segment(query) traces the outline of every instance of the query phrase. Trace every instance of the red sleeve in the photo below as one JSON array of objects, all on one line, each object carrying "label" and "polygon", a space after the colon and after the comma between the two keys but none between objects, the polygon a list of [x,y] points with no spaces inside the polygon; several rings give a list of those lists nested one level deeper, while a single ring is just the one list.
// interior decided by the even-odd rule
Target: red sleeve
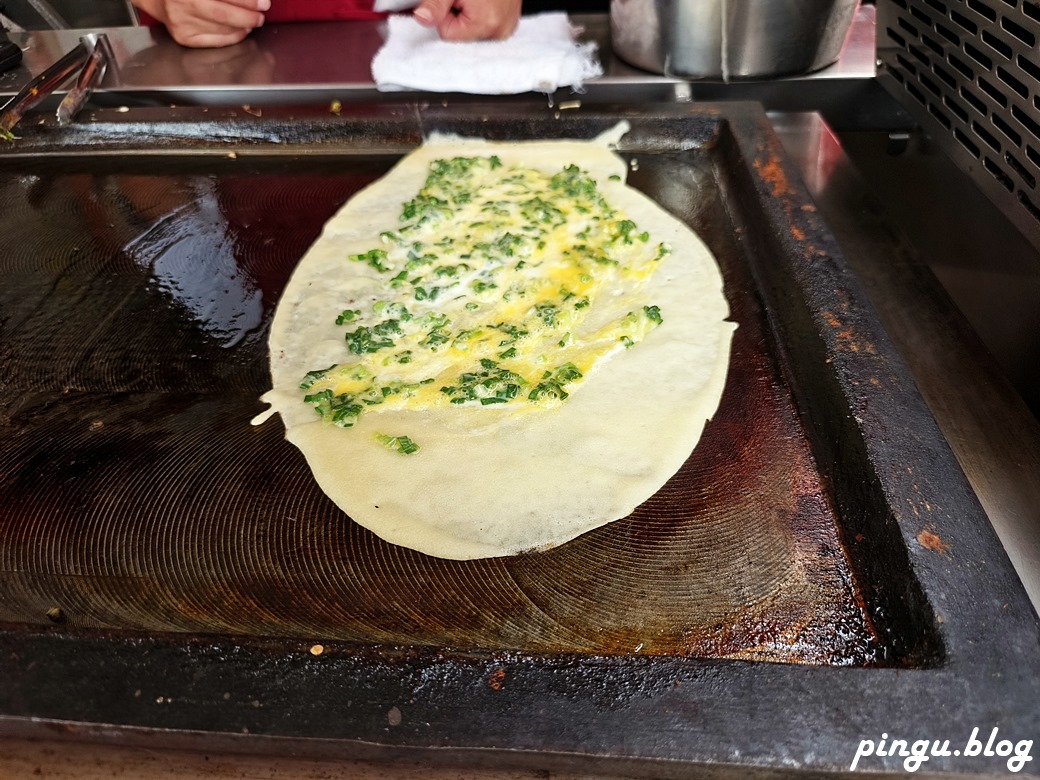
[{"label": "red sleeve", "polygon": [[265,22],[298,21],[317,21],[363,19],[377,19],[385,16],[372,10],[372,0],[272,0],[272,7],[265,15]]},{"label": "red sleeve", "polygon": [[[272,0],[272,7],[265,15],[265,23],[273,23],[291,21],[317,21],[381,19],[385,14],[374,12],[372,8],[372,0]],[[143,25],[157,25],[157,21],[139,9],[138,14]]]}]

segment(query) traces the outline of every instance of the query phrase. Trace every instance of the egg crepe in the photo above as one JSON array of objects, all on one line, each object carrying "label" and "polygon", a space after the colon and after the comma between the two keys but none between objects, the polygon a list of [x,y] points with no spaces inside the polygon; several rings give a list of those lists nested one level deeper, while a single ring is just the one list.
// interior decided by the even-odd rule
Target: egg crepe
[{"label": "egg crepe", "polygon": [[629,514],[680,469],[718,405],[726,375],[732,330],[717,264],[692,230],[624,182],[628,166],[608,148],[621,130],[592,141],[500,143],[434,137],[353,198],[333,217],[296,269],[278,304],[270,335],[272,390],[263,397],[283,417],[288,439],[302,451],[319,485],[348,516],[390,542],[442,558],[471,559],[546,549]]}]

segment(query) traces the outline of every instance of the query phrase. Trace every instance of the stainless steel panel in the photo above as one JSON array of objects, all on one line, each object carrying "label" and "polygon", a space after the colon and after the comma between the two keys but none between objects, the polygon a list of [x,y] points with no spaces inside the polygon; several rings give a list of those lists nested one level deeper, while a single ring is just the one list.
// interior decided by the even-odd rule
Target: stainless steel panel
[{"label": "stainless steel panel", "polygon": [[1007,214],[1035,246],[1040,247],[1040,64],[1037,53],[1040,36],[1040,5],[1030,0],[879,0],[878,56],[882,66],[878,77],[935,137],[943,148]]}]

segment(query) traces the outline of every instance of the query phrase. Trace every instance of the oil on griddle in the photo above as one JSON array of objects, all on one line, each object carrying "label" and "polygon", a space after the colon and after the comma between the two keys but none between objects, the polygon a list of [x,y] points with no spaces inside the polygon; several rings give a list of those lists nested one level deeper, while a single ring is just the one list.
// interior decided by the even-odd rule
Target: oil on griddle
[{"label": "oil on griddle", "polygon": [[251,427],[267,382],[266,332],[280,289],[324,222],[355,191],[387,168],[387,158],[229,160],[178,158],[7,162],[0,171],[0,226],[7,250],[0,255],[0,433],[0,622],[43,624],[59,615],[68,631],[88,627],[150,632],[216,633],[539,653],[654,654],[842,665],[882,663],[884,649],[869,624],[841,545],[836,521],[775,360],[758,301],[732,235],[705,150],[660,159],[644,156],[634,182],[689,219],[720,259],[737,330],[730,374],[720,410],[682,471],[631,516],[549,552],[466,563],[440,560],[389,545],[349,521],[321,492],[277,419]]}]

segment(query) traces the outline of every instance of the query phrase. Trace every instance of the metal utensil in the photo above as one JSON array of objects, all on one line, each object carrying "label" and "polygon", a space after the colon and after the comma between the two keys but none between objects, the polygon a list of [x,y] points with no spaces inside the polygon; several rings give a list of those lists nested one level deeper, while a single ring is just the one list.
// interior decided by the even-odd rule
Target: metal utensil
[{"label": "metal utensil", "polygon": [[65,96],[59,105],[56,114],[59,125],[68,125],[87,101],[103,78],[109,63],[114,59],[108,36],[103,34],[89,34],[81,39],[81,43],[87,43],[93,49],[80,71],[76,84]]},{"label": "metal utensil", "polygon": [[22,118],[26,112],[64,83],[71,75],[81,68],[90,56],[92,50],[89,42],[81,38],[80,43],[52,65],[29,81],[5,106],[0,116],[0,133],[9,133]]}]

